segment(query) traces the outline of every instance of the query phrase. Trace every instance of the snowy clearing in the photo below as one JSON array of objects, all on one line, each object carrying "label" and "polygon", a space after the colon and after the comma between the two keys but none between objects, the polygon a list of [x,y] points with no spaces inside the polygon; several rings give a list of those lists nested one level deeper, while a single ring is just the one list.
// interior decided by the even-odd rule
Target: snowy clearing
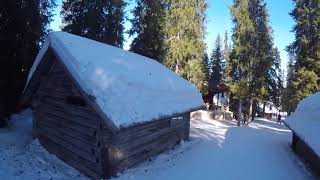
[{"label": "snowy clearing", "polygon": [[[157,157],[133,169],[129,169],[114,180],[124,180],[128,179],[137,180],[164,180],[173,180],[184,179],[188,180],[209,179],[251,179],[268,180],[273,179],[290,180],[313,179],[304,166],[291,150],[290,146],[291,138],[291,132],[283,125],[276,124],[276,122],[264,119],[258,119],[248,126],[236,127],[236,122],[226,121],[205,121],[195,120],[191,122],[190,137],[190,141],[183,143],[176,148]],[[14,116],[11,122],[9,129],[0,129],[0,136],[1,140],[0,149],[0,173],[1,179],[87,179],[72,168],[68,166],[42,148],[37,141],[33,141],[31,135],[31,111],[24,111],[23,113]]]}]

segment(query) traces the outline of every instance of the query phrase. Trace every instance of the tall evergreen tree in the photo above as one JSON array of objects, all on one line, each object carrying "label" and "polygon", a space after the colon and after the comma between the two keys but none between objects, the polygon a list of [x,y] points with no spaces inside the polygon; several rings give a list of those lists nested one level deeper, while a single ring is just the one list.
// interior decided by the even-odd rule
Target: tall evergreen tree
[{"label": "tall evergreen tree", "polygon": [[223,79],[224,83],[229,84],[232,80],[232,62],[230,57],[231,55],[231,45],[229,43],[229,38],[227,30],[225,33],[224,40],[224,48],[223,53],[224,51],[224,63],[225,67],[224,68]]},{"label": "tall evergreen tree", "polygon": [[215,42],[215,46],[211,55],[211,61],[212,65],[211,68],[210,82],[209,84],[211,93],[212,92],[216,92],[217,90],[218,85],[223,82],[224,64],[224,56],[222,48],[222,43],[220,35],[218,33],[218,35]]},{"label": "tall evergreen tree", "polygon": [[205,13],[206,5],[205,0],[168,0],[166,4],[167,11],[166,12],[166,22],[164,30],[165,36],[165,44],[166,52],[163,60],[164,64],[181,76],[195,84],[203,93],[205,90],[205,72],[204,74],[205,67],[203,59],[205,48],[204,37],[205,31],[205,27],[204,25],[206,17]]},{"label": "tall evergreen tree", "polygon": [[133,19],[131,19],[132,27],[129,32],[129,36],[136,36],[132,42],[130,51],[134,52],[159,61],[161,60],[164,54],[164,50],[163,46],[164,42],[164,33],[163,31],[165,15],[165,8],[163,0],[137,0],[137,5],[133,11],[132,10],[133,15]]},{"label": "tall evergreen tree", "polygon": [[320,27],[320,1],[316,0],[294,0],[294,8],[290,15],[291,15],[296,22],[296,24],[293,29],[293,31],[295,34],[295,40],[287,49],[291,55],[295,57],[295,62],[293,66],[294,72],[288,84],[293,86],[294,93],[286,94],[292,96],[288,99],[292,99],[291,102],[294,108],[301,99],[307,96],[320,90],[320,35],[319,31]]},{"label": "tall evergreen tree", "polygon": [[294,94],[295,90],[295,87],[293,82],[294,74],[294,68],[295,56],[294,58],[293,54],[289,54],[289,59],[287,71],[286,82],[286,86],[284,90],[284,95],[283,99],[282,104],[284,111],[287,111],[289,114],[295,110],[295,107],[297,103],[295,99],[297,98],[292,98],[296,95]]},{"label": "tall evergreen tree", "polygon": [[237,118],[239,118],[241,113],[242,107],[242,102],[252,96],[251,95],[249,87],[249,83],[251,82],[252,76],[252,67],[254,59],[254,48],[251,42],[254,34],[254,27],[252,22],[250,18],[249,5],[249,0],[234,0],[231,10],[232,18],[234,25],[232,37],[233,43],[232,55],[231,56],[235,64],[235,70],[232,82],[230,85],[230,89],[233,94],[235,99],[238,99],[238,103]]},{"label": "tall evergreen tree", "polygon": [[202,93],[206,93],[210,92],[210,88],[209,85],[211,74],[211,70],[212,64],[206,52],[204,52],[204,65],[205,69],[204,67],[205,81],[205,85],[206,89],[205,92]]},{"label": "tall evergreen tree", "polygon": [[64,0],[63,3],[61,15],[62,15],[62,30],[78,35],[82,36],[99,41],[105,43],[118,47],[123,47],[123,43],[124,39],[123,35],[124,31],[124,22],[125,14],[124,10],[126,3],[122,0],[104,0],[94,1],[72,0]]},{"label": "tall evergreen tree", "polygon": [[18,109],[18,102],[24,87],[28,72],[38,52],[41,39],[43,39],[48,31],[49,31],[48,26],[52,16],[52,9],[55,5],[54,1],[48,0],[37,0],[33,1],[19,0],[2,0],[0,8],[0,38],[1,42],[4,46],[0,48],[0,52],[2,59],[0,67],[0,124],[2,119],[9,116],[12,113]]}]

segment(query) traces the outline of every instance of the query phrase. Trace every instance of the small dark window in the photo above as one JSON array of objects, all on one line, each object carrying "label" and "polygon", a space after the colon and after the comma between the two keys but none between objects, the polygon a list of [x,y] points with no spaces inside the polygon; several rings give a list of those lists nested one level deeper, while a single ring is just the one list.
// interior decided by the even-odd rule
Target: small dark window
[{"label": "small dark window", "polygon": [[76,96],[68,96],[66,99],[67,103],[72,105],[79,106],[86,106],[86,102],[85,101],[82,97]]}]

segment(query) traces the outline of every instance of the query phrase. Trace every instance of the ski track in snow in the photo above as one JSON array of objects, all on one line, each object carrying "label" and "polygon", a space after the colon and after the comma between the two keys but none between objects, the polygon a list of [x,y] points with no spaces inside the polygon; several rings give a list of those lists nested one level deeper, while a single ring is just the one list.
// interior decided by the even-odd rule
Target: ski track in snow
[{"label": "ski track in snow", "polygon": [[[191,120],[190,136],[190,140],[182,143],[175,148],[164,153],[136,167],[126,171],[113,178],[115,180],[172,180],[209,180],[213,179],[224,180],[248,180],[252,179],[265,180],[296,180],[313,179],[311,175],[300,160],[295,156],[290,147],[292,133],[283,125],[278,125],[275,121],[263,119],[258,119],[248,126],[237,127],[235,121],[217,121],[195,120]],[[0,179],[8,180],[49,179],[88,179],[53,155],[48,153],[37,141],[32,139],[32,122],[31,111],[28,110],[14,116],[10,122],[10,128],[4,129],[0,129]]]}]

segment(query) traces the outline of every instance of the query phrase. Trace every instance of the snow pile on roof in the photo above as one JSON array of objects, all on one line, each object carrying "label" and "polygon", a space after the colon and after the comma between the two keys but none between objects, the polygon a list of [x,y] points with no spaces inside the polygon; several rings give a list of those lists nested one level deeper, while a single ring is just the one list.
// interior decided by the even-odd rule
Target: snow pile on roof
[{"label": "snow pile on roof", "polygon": [[319,141],[320,133],[320,92],[318,92],[313,95],[309,96],[300,101],[295,112],[285,120],[286,123],[299,137],[303,139],[305,143],[307,143],[320,157],[320,139]]},{"label": "snow pile on roof", "polygon": [[29,83],[34,71],[44,55],[49,46],[52,47],[69,70],[84,91],[88,94],[96,97],[96,101],[103,111],[114,123],[118,127],[130,125],[147,121],[176,113],[181,113],[195,108],[199,108],[203,103],[201,95],[196,87],[167,68],[156,61],[115,47],[77,36],[63,32],[52,32],[48,37],[44,46],[39,53],[35,62],[30,71],[28,78]]}]

